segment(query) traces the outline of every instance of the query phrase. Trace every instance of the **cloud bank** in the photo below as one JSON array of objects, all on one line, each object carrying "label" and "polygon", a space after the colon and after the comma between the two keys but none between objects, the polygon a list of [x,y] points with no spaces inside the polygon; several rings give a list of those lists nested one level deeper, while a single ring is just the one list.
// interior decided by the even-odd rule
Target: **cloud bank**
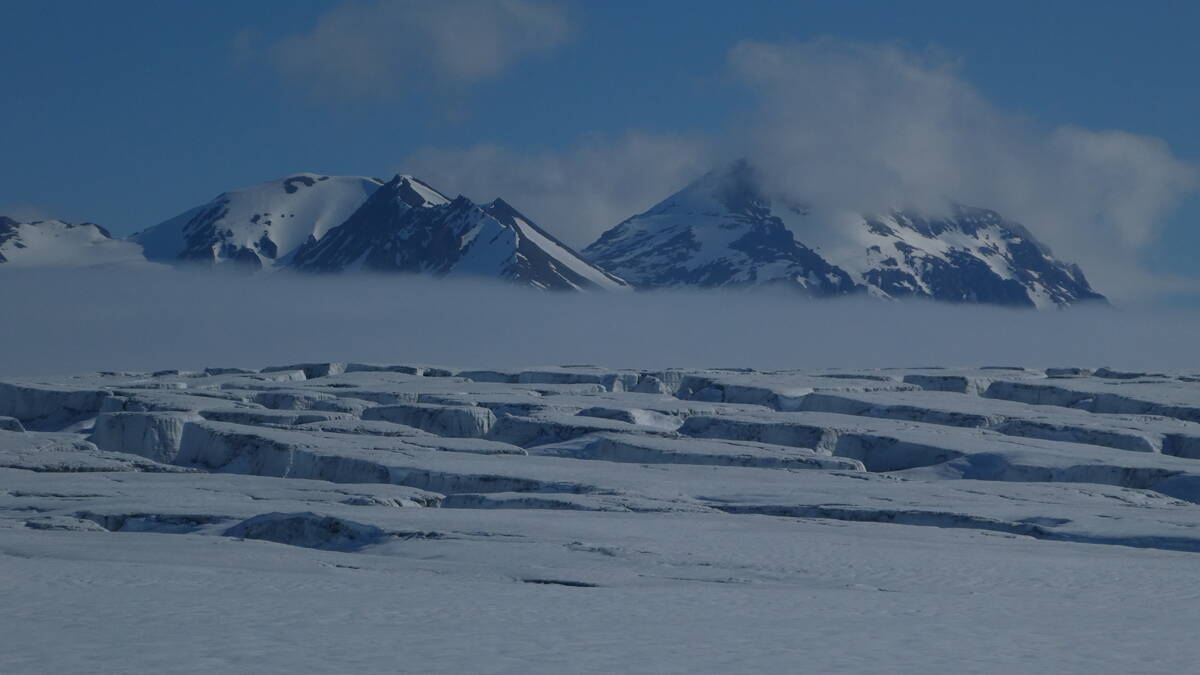
[{"label": "cloud bank", "polygon": [[85,270],[0,270],[0,316],[7,318],[0,339],[0,377],[106,370],[282,365],[306,361],[354,361],[388,363],[427,363],[467,367],[506,367],[585,363],[617,367],[665,367],[844,368],[943,365],[1109,366],[1132,369],[1196,369],[1195,345],[1200,342],[1200,313],[1129,312],[1097,308],[1042,313],[971,306],[853,300],[806,301],[792,294],[719,292],[665,292],[626,294],[550,294],[493,283],[470,283],[402,276],[295,277],[284,273],[251,277],[179,270],[110,268]]},{"label": "cloud bank", "polygon": [[397,171],[415,174],[442,190],[464,194],[477,201],[488,201],[500,195],[536,222],[548,226],[568,244],[580,248],[594,241],[604,230],[658,202],[710,168],[712,159],[705,143],[692,138],[630,133],[615,138],[589,137],[562,151],[523,152],[487,143],[463,149],[426,148],[409,155],[398,164]]},{"label": "cloud bank", "polygon": [[283,73],[308,86],[317,95],[386,98],[412,90],[426,91],[461,87],[500,74],[522,58],[563,45],[570,33],[569,18],[561,6],[537,0],[448,0],[434,3],[420,0],[378,0],[374,2],[344,2],[320,17],[310,31],[284,38],[271,48],[270,56]]},{"label": "cloud bank", "polygon": [[935,210],[952,201],[990,208],[1025,224],[1048,245],[1082,264],[1104,292],[1144,285],[1150,280],[1132,264],[1138,251],[1158,235],[1163,217],[1198,185],[1197,167],[1175,156],[1163,140],[1119,131],[1097,131],[1069,126],[1048,129],[992,104],[962,77],[958,64],[941,54],[912,52],[894,46],[822,40],[800,44],[740,43],[729,54],[730,70],[758,97],[759,105],[742,143],[778,192],[833,208],[875,211],[908,205]]},{"label": "cloud bank", "polygon": [[910,206],[938,212],[952,201],[993,209],[1024,224],[1067,261],[1080,263],[1098,289],[1118,302],[1187,284],[1155,276],[1140,265],[1140,252],[1160,234],[1163,220],[1199,183],[1197,167],[1177,157],[1161,139],[1119,131],[1043,126],[992,103],[964,78],[960,65],[942,53],[913,51],[896,46],[823,39],[800,43],[741,42],[727,53],[727,67],[732,87],[749,98],[751,111],[731,123],[728,132],[703,139],[634,134],[615,139],[590,139],[560,151],[529,153],[488,144],[462,148],[425,148],[403,159],[401,169],[427,176],[444,189],[489,198],[499,193],[577,247],[585,245],[606,229],[650,206],[708,169],[742,156],[758,165],[774,193],[833,211],[875,212]]}]

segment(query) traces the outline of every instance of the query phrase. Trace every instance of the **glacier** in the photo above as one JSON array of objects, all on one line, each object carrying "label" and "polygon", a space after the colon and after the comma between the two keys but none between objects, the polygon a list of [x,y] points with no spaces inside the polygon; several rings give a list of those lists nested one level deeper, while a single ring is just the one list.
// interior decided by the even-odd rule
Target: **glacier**
[{"label": "glacier", "polygon": [[825,672],[1010,672],[1023,670],[1185,672],[1199,655],[1187,630],[1200,611],[1186,582],[1200,563],[1200,374],[1187,370],[1143,372],[1071,367],[877,368],[782,370],[565,366],[462,368],[447,365],[309,361],[257,368],[223,367],[0,378],[0,595],[5,598],[7,642],[0,661],[4,673],[393,671],[398,667],[433,672],[718,672],[809,668]]}]

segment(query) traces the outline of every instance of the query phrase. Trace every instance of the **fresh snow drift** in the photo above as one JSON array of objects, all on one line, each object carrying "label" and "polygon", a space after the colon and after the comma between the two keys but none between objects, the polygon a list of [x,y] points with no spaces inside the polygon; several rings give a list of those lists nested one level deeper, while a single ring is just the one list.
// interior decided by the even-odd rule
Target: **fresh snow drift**
[{"label": "fresh snow drift", "polygon": [[481,206],[462,196],[451,200],[412,176],[396,175],[343,223],[320,239],[313,237],[298,251],[292,264],[297,270],[313,272],[338,272],[350,270],[419,273],[450,277],[497,278],[540,289],[557,290],[614,290],[627,288],[626,283],[590,263],[500,199]]},{"label": "fresh snow drift", "polygon": [[988,210],[951,205],[948,215],[936,216],[900,209],[881,215],[831,213],[804,202],[768,198],[754,167],[743,161],[705,176],[659,204],[609,230],[582,252],[591,260],[640,287],[703,286],[790,285],[819,296],[867,291],[882,298],[923,297],[939,300],[1047,308],[1105,299],[1092,290],[1079,267],[1061,262],[1025,228]]},{"label": "fresh snow drift", "polygon": [[137,244],[113,238],[106,229],[92,223],[72,224],[57,220],[22,223],[0,215],[0,263],[12,267],[80,267],[107,264],[124,264],[145,262]]},{"label": "fresh snow drift", "polygon": [[344,222],[382,183],[377,179],[353,176],[332,176],[302,173],[254,186],[223,193],[212,200],[132,236],[131,240],[142,245],[147,259],[175,263],[236,263],[268,269],[285,265],[292,253],[310,238],[320,238],[328,231]]}]

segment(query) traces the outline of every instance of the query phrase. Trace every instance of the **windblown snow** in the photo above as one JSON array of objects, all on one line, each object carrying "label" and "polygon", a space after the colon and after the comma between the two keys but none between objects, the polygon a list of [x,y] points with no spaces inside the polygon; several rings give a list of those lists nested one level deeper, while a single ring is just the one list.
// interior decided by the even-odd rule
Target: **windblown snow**
[{"label": "windblown snow", "polygon": [[1200,373],[1009,367],[788,371],[709,369],[622,369],[582,366],[466,370],[425,364],[299,363],[256,369],[103,373],[0,380],[0,589],[6,616],[1,672],[578,672],[1190,672],[1200,652],[1190,632],[1200,613],[1190,580],[1200,571]]}]

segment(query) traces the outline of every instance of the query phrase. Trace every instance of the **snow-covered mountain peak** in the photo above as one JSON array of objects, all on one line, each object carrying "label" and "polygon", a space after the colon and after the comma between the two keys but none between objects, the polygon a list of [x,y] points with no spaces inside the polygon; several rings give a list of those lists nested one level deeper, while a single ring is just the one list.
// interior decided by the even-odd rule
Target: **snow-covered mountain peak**
[{"label": "snow-covered mountain peak", "polygon": [[[561,279],[579,289],[596,288],[610,290],[625,290],[630,287],[625,281],[588,262],[574,250],[534,223],[501,198],[497,198],[482,207],[482,211],[503,226],[510,228],[518,234],[516,252],[518,266],[524,265],[529,271],[530,278],[547,277],[553,280]],[[551,288],[540,282],[533,285]]]},{"label": "snow-covered mountain peak", "polygon": [[426,183],[413,176],[405,174],[397,174],[392,180],[385,184],[384,188],[394,195],[399,202],[415,208],[430,207],[448,203],[450,199]]},{"label": "snow-covered mountain peak", "polygon": [[398,175],[382,187],[341,225],[328,233],[324,239],[310,241],[296,253],[293,263],[298,270],[320,272],[337,272],[351,270],[420,273],[442,276],[504,279],[537,288],[571,290],[627,288],[627,284],[586,261],[500,198],[481,207],[462,195],[451,200],[427,184],[410,176]]},{"label": "snow-covered mountain peak", "polygon": [[289,267],[309,271],[373,270],[502,279],[544,289],[782,286],[818,297],[863,293],[886,298],[921,297],[947,301],[1055,308],[1083,301],[1102,301],[1078,266],[1062,262],[1027,229],[991,210],[947,202],[944,207],[854,211],[806,199],[802,186],[790,186],[743,159],[710,172],[645,211],[611,228],[579,255],[500,197],[482,206],[461,195],[452,199],[412,174],[398,174],[386,182],[376,178],[300,173],[228,192],[119,243],[100,227],[51,221],[24,224],[0,215],[0,261],[21,260],[27,265],[81,265],[138,258],[136,244],[150,260],[176,263],[241,264],[268,269]]},{"label": "snow-covered mountain peak", "polygon": [[148,259],[172,262],[224,263],[235,262],[269,269],[284,264],[294,252],[310,238],[320,239],[329,230],[339,225],[384,183],[378,179],[358,176],[332,176],[310,173],[300,173],[264,183],[222,193],[212,200],[133,236],[132,240],[142,245]]},{"label": "snow-covered mountain peak", "polygon": [[771,212],[771,201],[764,196],[752,165],[743,161],[704,176],[646,211],[625,221],[610,230],[583,251],[585,257],[640,287],[668,287],[696,285],[706,287],[777,285],[795,288],[809,295],[829,296],[863,291],[845,272],[830,264],[794,237],[782,220]]},{"label": "snow-covered mountain peak", "polygon": [[943,213],[933,215],[910,209],[898,209],[882,214],[833,217],[828,213],[801,214],[782,212],[784,222],[819,253],[878,294],[893,298],[915,296],[958,302],[974,302],[1043,308],[1059,307],[1087,301],[1103,301],[1104,297],[1092,290],[1079,266],[1061,261],[1024,226],[987,209],[951,204]]},{"label": "snow-covered mountain peak", "polygon": [[[749,216],[760,215],[770,208],[771,201],[763,192],[756,170],[746,160],[740,160],[726,167],[708,172],[687,186],[653,206],[640,216],[670,215],[715,216],[734,214]],[[697,221],[697,225],[703,222],[713,223],[709,221]]]},{"label": "snow-covered mountain peak", "polygon": [[879,215],[848,212],[767,194],[758,170],[744,160],[704,176],[650,209],[615,226],[583,251],[590,260],[642,287],[691,285],[720,286],[783,284],[796,286],[813,295],[831,295],[864,291],[883,297],[917,296],[949,301],[1044,307],[1064,306],[1080,301],[1103,300],[1090,286],[1079,267],[1061,262],[1024,227],[986,209],[950,204],[944,214],[933,215],[913,209],[895,209]]},{"label": "snow-covered mountain peak", "polygon": [[73,224],[58,220],[37,221],[24,223],[0,215],[0,263],[13,267],[77,267],[107,264],[119,264],[145,262],[136,243],[113,239],[106,229],[93,223]]}]

